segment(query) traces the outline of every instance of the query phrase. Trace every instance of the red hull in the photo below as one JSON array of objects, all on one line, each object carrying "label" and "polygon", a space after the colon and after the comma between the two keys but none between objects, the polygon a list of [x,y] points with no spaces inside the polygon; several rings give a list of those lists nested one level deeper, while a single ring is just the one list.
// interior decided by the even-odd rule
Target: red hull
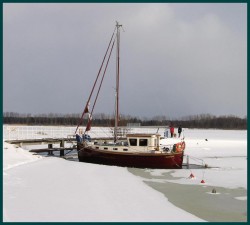
[{"label": "red hull", "polygon": [[100,150],[93,149],[89,147],[82,148],[78,152],[78,157],[80,162],[84,162],[100,164],[127,167],[144,168],[167,169],[182,169],[183,156],[184,152],[168,153],[127,153],[111,152]]}]

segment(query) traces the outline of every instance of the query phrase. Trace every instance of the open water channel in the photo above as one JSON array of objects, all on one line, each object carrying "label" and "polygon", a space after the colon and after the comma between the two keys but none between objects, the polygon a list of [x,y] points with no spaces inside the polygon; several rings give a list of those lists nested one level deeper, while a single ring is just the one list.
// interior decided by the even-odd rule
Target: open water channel
[{"label": "open water channel", "polygon": [[[143,177],[143,182],[151,187],[156,190],[164,194],[167,199],[173,204],[178,207],[196,216],[209,222],[247,222],[247,201],[243,201],[236,198],[239,196],[247,196],[247,191],[243,188],[232,189],[220,187],[213,187],[204,185],[188,185],[173,183],[168,180],[172,180],[179,179],[172,176],[171,173],[174,171],[170,170],[161,174],[161,176],[150,173],[154,170],[146,169],[128,168],[128,171],[137,176]],[[216,193],[212,193],[212,190],[215,188]]]}]

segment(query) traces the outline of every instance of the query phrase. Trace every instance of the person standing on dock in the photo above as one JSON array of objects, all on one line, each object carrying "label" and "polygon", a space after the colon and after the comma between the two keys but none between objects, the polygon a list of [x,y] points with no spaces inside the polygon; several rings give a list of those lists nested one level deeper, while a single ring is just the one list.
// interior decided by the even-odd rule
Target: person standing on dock
[{"label": "person standing on dock", "polygon": [[179,139],[182,132],[182,128],[180,124],[178,129]]}]

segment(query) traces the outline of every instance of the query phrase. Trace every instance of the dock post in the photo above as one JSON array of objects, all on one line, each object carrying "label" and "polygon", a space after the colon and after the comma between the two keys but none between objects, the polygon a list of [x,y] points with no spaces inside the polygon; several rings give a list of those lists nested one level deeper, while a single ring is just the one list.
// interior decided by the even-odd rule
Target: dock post
[{"label": "dock post", "polygon": [[[52,149],[53,148],[53,144],[48,144],[48,149]],[[49,150],[48,153],[48,155],[54,155],[52,150]]]},{"label": "dock post", "polygon": [[[61,140],[60,145],[61,148],[64,148],[65,146],[65,141],[63,140]],[[64,150],[60,150],[60,157],[64,156]]]},{"label": "dock post", "polygon": [[187,169],[189,169],[189,155],[187,155]]}]

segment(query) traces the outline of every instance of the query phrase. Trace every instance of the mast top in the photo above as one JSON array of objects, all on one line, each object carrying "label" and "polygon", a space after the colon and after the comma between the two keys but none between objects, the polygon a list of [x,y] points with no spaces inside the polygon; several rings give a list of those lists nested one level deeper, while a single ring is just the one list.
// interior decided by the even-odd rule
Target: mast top
[{"label": "mast top", "polygon": [[118,28],[123,26],[116,21],[116,27]]}]

